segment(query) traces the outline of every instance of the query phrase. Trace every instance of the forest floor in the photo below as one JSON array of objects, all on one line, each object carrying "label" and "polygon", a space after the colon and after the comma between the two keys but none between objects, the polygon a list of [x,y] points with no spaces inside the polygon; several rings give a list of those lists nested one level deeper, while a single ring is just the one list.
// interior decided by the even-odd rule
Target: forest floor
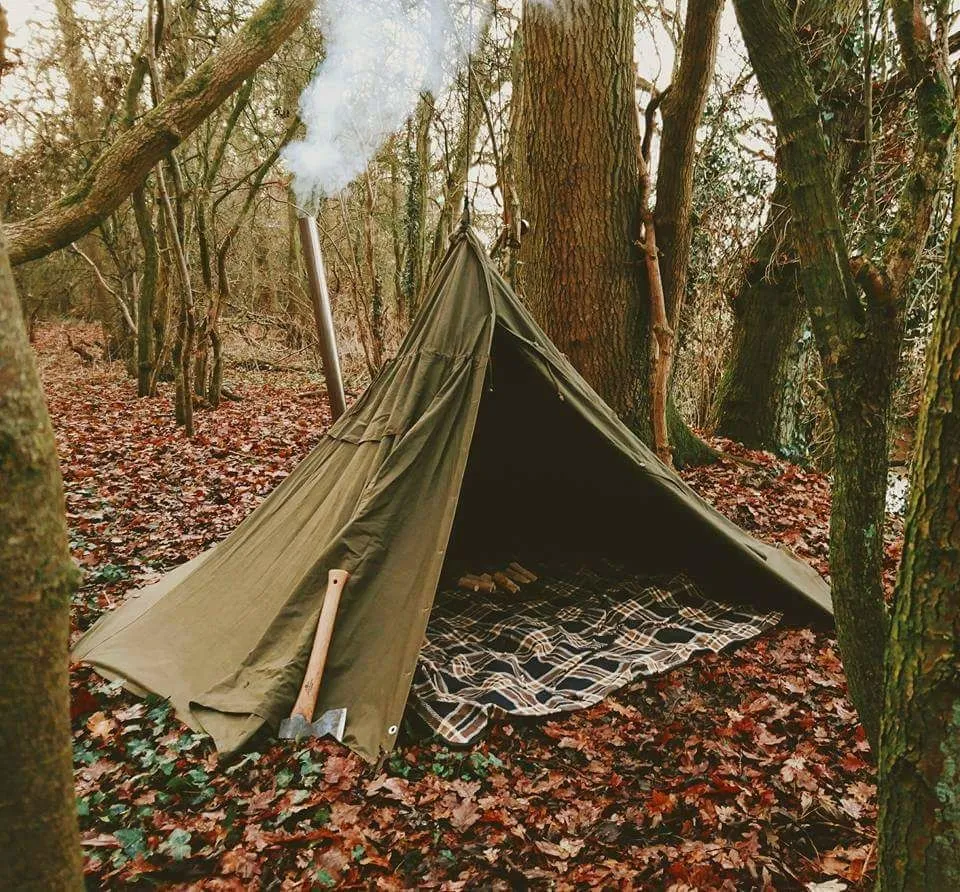
[{"label": "forest floor", "polygon": [[[204,737],[178,723],[163,700],[138,700],[84,667],[72,666],[72,709],[77,794],[87,874],[92,888],[127,886],[220,889],[321,889],[325,887],[483,889],[570,888],[803,889],[826,892],[869,887],[874,856],[875,778],[867,744],[848,700],[835,638],[826,630],[787,625],[735,649],[632,684],[595,707],[548,721],[501,724],[478,746],[462,751],[431,743],[403,742],[379,772],[330,740],[297,745],[269,739],[237,761],[222,762]],[[227,376],[242,400],[197,413],[197,436],[190,442],[173,426],[170,388],[141,401],[119,363],[84,364],[67,346],[66,333],[92,344],[99,332],[90,326],[42,325],[35,340],[62,461],[71,547],[86,577],[74,600],[75,636],[137,587],[224,537],[318,441],[329,419],[315,380],[303,375],[245,372]],[[720,441],[736,459],[685,474],[691,485],[735,521],[758,535],[789,546],[821,571],[825,570],[830,485],[824,476]],[[898,556],[900,527],[894,520],[887,554],[891,583]]]}]

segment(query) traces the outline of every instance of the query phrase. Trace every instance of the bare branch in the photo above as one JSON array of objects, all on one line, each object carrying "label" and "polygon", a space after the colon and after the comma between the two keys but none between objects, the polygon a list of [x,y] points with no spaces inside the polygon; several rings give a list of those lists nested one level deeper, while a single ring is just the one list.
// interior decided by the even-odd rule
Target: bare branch
[{"label": "bare branch", "polygon": [[125,322],[132,333],[136,335],[136,325],[133,319],[129,308],[126,303],[107,282],[97,264],[77,246],[73,245],[71,248],[72,252],[82,258],[92,269],[101,287],[115,299],[120,309]]},{"label": "bare branch", "polygon": [[92,229],[127,198],[159,161],[192,132],[264,62],[271,57],[293,31],[307,18],[315,0],[265,0],[241,30],[202,64],[157,106],[107,148],[73,192],[32,217],[6,227],[11,263],[17,264],[41,257],[72,242]]}]

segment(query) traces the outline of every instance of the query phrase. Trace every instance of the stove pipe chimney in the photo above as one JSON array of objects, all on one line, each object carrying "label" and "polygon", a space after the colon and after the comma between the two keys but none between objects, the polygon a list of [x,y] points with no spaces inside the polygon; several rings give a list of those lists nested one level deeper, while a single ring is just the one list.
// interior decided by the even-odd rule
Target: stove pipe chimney
[{"label": "stove pipe chimney", "polygon": [[346,408],[345,397],[333,319],[317,223],[312,215],[300,214],[298,221],[300,239],[308,276],[310,292],[318,334],[323,369],[332,417],[334,422],[342,415]]}]

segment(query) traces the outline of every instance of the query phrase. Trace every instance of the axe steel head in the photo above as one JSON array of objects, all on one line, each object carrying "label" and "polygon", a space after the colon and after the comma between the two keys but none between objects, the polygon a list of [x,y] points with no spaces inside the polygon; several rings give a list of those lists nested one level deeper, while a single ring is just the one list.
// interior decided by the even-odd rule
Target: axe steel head
[{"label": "axe steel head", "polygon": [[280,725],[278,736],[282,739],[288,739],[299,740],[310,737],[320,738],[328,735],[342,743],[346,720],[346,708],[328,710],[312,723],[308,721],[299,713],[283,720]]}]

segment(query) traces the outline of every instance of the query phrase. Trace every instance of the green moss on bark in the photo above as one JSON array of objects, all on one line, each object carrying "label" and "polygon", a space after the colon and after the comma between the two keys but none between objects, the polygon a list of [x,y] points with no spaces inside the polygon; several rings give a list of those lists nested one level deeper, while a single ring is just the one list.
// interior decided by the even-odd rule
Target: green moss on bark
[{"label": "green moss on bark", "polygon": [[[960,889],[960,622],[960,598],[956,589],[960,575],[960,217],[955,216],[948,250],[942,299],[929,356],[903,553],[886,662],[884,715],[881,728],[878,847],[878,887],[883,890]],[[955,202],[960,202],[960,187],[956,190]],[[956,171],[960,176],[960,151]]]},{"label": "green moss on bark", "polygon": [[68,698],[69,597],[78,575],[68,552],[62,488],[52,431],[15,291],[4,242],[0,234],[0,493],[0,707],[0,765],[4,766],[0,806],[0,888],[23,890],[82,889],[79,840],[74,801]]}]

